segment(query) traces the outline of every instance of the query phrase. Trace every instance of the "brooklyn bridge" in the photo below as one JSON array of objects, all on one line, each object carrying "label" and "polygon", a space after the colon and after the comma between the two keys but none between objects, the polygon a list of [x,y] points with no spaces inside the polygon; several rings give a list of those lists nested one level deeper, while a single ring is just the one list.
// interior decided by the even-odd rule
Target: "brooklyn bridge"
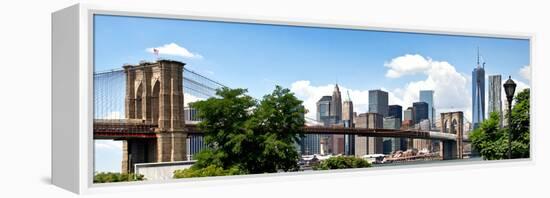
[{"label": "brooklyn bridge", "polygon": [[[204,135],[195,122],[186,123],[184,111],[184,101],[215,97],[215,90],[225,85],[185,68],[185,63],[169,60],[159,60],[155,62],[145,62],[135,65],[126,65],[119,69],[94,73],[94,118],[93,129],[94,139],[105,139],[123,141],[122,172],[132,172],[133,164],[155,162],[172,162],[188,160],[186,154],[186,142],[189,137]],[[425,131],[416,129],[351,128],[318,126],[313,124],[306,124],[303,128],[305,134],[333,134],[354,135],[370,137],[404,138],[434,140],[440,140],[440,154],[442,159],[452,159],[463,158],[463,116],[462,112],[441,113],[442,128],[438,131]]]}]

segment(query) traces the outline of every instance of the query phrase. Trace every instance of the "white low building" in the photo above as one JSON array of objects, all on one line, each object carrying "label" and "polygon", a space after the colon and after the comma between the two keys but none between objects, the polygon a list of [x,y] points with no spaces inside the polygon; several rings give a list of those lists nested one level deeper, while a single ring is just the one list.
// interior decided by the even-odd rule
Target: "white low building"
[{"label": "white low building", "polygon": [[134,165],[134,169],[136,174],[144,175],[144,178],[149,181],[162,180],[166,180],[173,179],[174,171],[184,169],[190,168],[197,160],[192,160],[190,161],[167,162],[153,163],[139,163]]}]

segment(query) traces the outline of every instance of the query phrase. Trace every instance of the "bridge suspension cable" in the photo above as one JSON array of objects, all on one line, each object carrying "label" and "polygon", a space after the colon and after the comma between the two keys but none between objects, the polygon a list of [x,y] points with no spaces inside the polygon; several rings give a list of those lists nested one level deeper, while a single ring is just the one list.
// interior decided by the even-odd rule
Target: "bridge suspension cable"
[{"label": "bridge suspension cable", "polygon": [[[109,120],[113,121],[125,119],[125,100],[126,76],[123,69],[117,69],[95,72],[93,78],[94,94],[94,119],[99,120]],[[200,100],[212,97],[215,97],[216,89],[226,86],[194,71],[184,68],[183,75],[183,89],[185,98],[184,102]]]},{"label": "bridge suspension cable", "polygon": [[94,73],[94,78],[93,82],[94,90],[93,96],[94,100],[94,119],[109,120],[117,120],[124,119],[124,110],[125,88],[125,76],[123,70],[112,70],[114,71],[109,71],[97,73]]}]

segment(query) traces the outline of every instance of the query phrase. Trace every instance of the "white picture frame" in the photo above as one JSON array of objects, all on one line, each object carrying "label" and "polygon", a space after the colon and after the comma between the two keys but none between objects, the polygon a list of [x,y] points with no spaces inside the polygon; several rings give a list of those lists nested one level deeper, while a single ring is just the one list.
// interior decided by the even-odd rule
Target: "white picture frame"
[{"label": "white picture frame", "polygon": [[[78,194],[144,189],[195,187],[205,185],[221,185],[229,183],[242,183],[284,181],[288,179],[311,179],[332,176],[347,177],[359,175],[372,175],[384,170],[394,173],[399,173],[405,171],[403,167],[393,167],[373,170],[355,169],[327,171],[316,173],[285,173],[177,180],[166,182],[141,182],[101,185],[93,184],[93,118],[92,114],[93,110],[93,15],[102,14],[128,16],[219,21],[319,27],[420,33],[505,38],[526,39],[530,40],[531,50],[535,38],[533,34],[517,32],[496,32],[480,30],[434,28],[435,27],[394,26],[386,24],[364,24],[360,22],[348,21],[321,21],[310,19],[296,19],[240,15],[168,10],[153,10],[147,9],[104,7],[99,5],[79,4],[52,13],[52,184]],[[459,162],[436,166],[446,170],[458,169],[464,165],[475,167],[485,167],[525,165],[533,164],[532,157],[528,159],[520,159],[509,161]],[[407,166],[406,169],[415,168],[422,172],[422,166]],[[531,145],[531,156],[535,155]]]}]

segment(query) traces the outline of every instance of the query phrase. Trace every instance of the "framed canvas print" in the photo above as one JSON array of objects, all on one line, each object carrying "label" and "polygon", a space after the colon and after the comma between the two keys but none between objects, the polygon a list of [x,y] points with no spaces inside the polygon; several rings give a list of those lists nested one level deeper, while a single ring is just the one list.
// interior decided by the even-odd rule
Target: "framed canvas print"
[{"label": "framed canvas print", "polygon": [[466,165],[495,162],[530,161],[531,151],[530,119],[531,35],[435,30],[407,29],[396,27],[377,27],[309,21],[299,21],[158,11],[114,9],[87,5],[76,5],[53,13],[52,32],[53,98],[52,179],[54,184],[77,193],[101,191],[114,185],[125,187],[155,183],[169,183],[173,185],[190,185],[195,182],[244,178],[252,181],[260,177],[319,174],[329,176],[338,172],[369,171],[392,168],[409,169],[425,166]]}]

